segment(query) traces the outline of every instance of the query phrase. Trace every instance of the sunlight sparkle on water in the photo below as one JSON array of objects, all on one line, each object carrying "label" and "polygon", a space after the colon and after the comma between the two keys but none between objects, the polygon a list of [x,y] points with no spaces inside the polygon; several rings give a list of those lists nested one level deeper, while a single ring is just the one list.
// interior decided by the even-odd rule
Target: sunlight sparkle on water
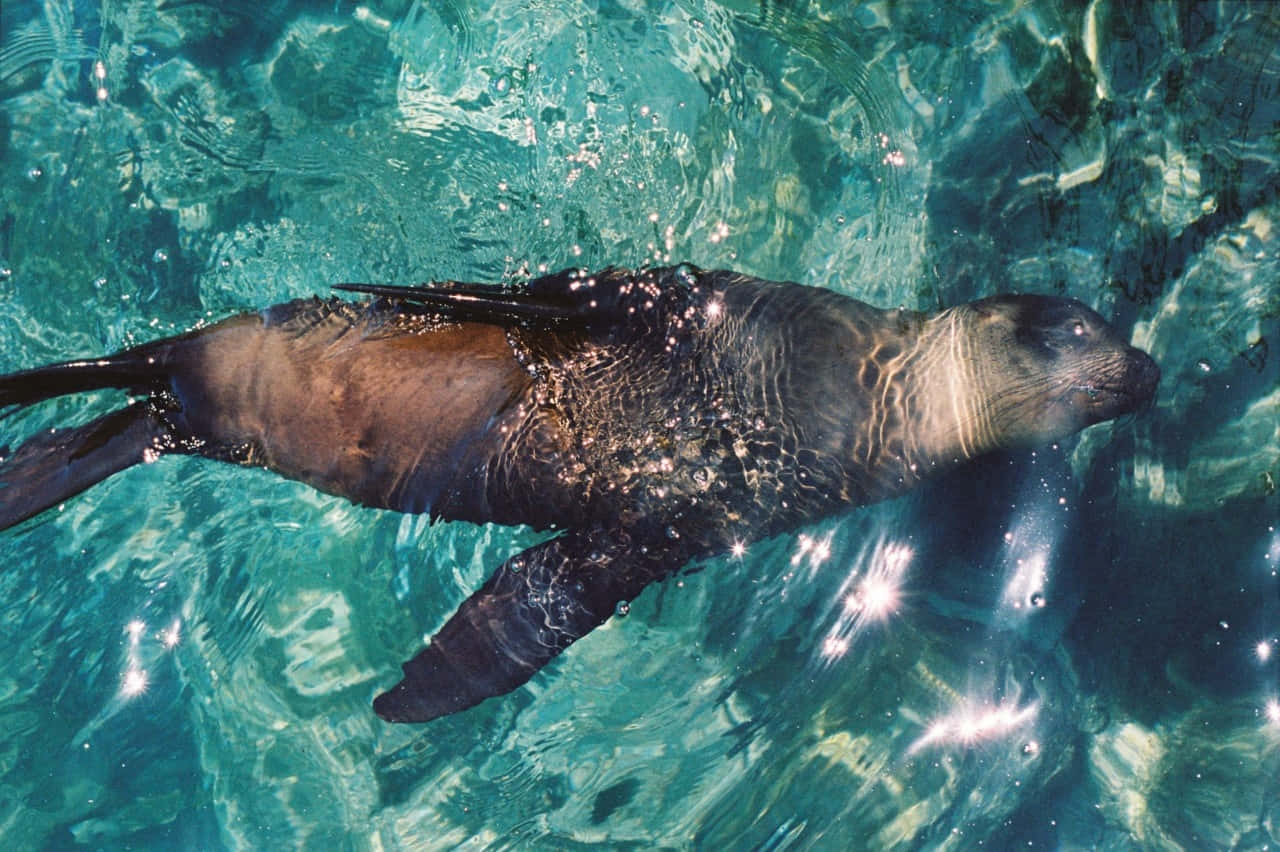
[{"label": "sunlight sparkle on water", "polygon": [[101,59],[94,62],[92,75],[94,80],[96,97],[100,101],[105,101],[109,96],[109,92],[105,85],[107,74],[107,70],[105,64]]},{"label": "sunlight sparkle on water", "polygon": [[801,534],[797,539],[797,548],[790,561],[791,566],[796,566],[809,551],[812,546],[812,540],[807,534]]},{"label": "sunlight sparkle on water", "polygon": [[127,697],[135,697],[145,692],[148,684],[148,678],[147,674],[144,670],[137,668],[130,668],[125,673],[121,687],[121,692]]},{"label": "sunlight sparkle on water", "polygon": [[824,640],[822,652],[824,657],[833,658],[839,658],[849,651],[849,640],[836,636],[829,636]]},{"label": "sunlight sparkle on water", "polygon": [[180,621],[175,620],[169,628],[161,632],[160,639],[166,648],[172,648],[179,644],[181,638],[180,629]]},{"label": "sunlight sparkle on water", "polygon": [[815,538],[805,534],[798,535],[796,552],[791,556],[791,565],[796,566],[807,557],[812,568],[817,568],[827,561],[831,557],[834,533],[829,533],[820,538]]},{"label": "sunlight sparkle on water", "polygon": [[845,598],[845,608],[847,612],[855,613],[860,611],[867,616],[879,620],[884,620],[895,610],[899,601],[899,591],[896,585],[884,577],[869,577],[862,582],[856,593],[851,594]]},{"label": "sunlight sparkle on water", "polygon": [[[925,734],[914,742],[909,751],[915,752],[927,746],[937,744],[954,744],[968,747],[984,741],[996,739],[1033,720],[1038,711],[1038,705],[1032,704],[1019,708],[1014,703],[1002,704],[984,710],[966,702],[962,707],[935,721],[927,728]],[[1037,743],[1034,751],[1040,750]]]},{"label": "sunlight sparkle on water", "polygon": [[1280,701],[1273,698],[1268,700],[1265,706],[1264,711],[1267,720],[1270,724],[1280,726]]},{"label": "sunlight sparkle on water", "polygon": [[[870,621],[883,622],[897,612],[901,599],[902,579],[913,556],[913,550],[904,543],[880,540],[869,554],[858,561],[866,567],[861,572],[857,563],[844,582],[838,599],[842,600],[842,606],[835,623],[822,643],[820,653],[823,660],[829,663],[844,656],[850,649],[853,640]],[[822,558],[830,554],[829,539],[823,543]]]},{"label": "sunlight sparkle on water", "polygon": [[1271,576],[1277,576],[1278,568],[1280,564],[1280,532],[1273,527],[1269,527],[1268,530],[1271,534],[1269,545],[1266,553],[1263,558],[1268,564]]},{"label": "sunlight sparkle on water", "polygon": [[1014,560],[1014,566],[1007,581],[1003,594],[1003,605],[1016,610],[1043,606],[1043,590],[1048,586],[1048,564],[1049,554],[1045,552],[1037,552]]}]

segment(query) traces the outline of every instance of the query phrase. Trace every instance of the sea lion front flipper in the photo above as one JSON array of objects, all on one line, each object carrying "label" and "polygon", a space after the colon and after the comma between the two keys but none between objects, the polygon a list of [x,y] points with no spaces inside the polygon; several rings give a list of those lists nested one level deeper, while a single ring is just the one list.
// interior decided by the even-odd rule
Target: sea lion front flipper
[{"label": "sea lion front flipper", "polygon": [[403,286],[352,283],[335,284],[333,289],[379,296],[422,305],[455,319],[484,322],[515,323],[535,327],[576,327],[592,330],[610,329],[621,323],[644,322],[676,314],[698,288],[699,269],[687,264],[674,267],[631,272],[611,267],[591,274],[571,269],[534,279],[523,286],[512,288],[457,282]]},{"label": "sea lion front flipper", "polygon": [[406,675],[399,684],[373,701],[377,715],[391,722],[423,722],[472,707],[485,699],[510,692],[528,681],[545,664],[611,616],[619,602],[631,600],[647,585],[683,564],[683,556],[654,548],[643,548],[624,537],[600,532],[570,533],[513,556],[448,620],[423,651],[402,666]]},{"label": "sea lion front flipper", "polygon": [[332,285],[335,290],[367,294],[424,305],[457,320],[488,322],[499,320],[555,325],[572,322],[579,317],[576,305],[522,291],[491,286],[453,282],[407,286],[346,283]]}]

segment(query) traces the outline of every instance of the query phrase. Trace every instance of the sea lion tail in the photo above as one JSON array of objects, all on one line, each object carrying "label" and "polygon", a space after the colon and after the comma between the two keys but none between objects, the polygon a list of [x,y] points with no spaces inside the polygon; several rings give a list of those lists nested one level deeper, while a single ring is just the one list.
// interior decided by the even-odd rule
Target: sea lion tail
[{"label": "sea lion tail", "polygon": [[[153,402],[137,402],[75,428],[47,430],[30,438],[15,451],[0,446],[0,530],[6,529],[62,502],[115,473],[156,456],[173,442]],[[161,361],[145,348],[102,359],[71,362],[0,376],[0,408],[21,407],[65,394],[109,388],[141,389],[149,387],[162,375]]]}]

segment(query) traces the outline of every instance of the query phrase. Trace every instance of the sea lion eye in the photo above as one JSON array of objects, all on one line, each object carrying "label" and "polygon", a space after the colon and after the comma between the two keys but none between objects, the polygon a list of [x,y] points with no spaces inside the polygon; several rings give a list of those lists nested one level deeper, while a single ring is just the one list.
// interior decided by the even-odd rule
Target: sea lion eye
[{"label": "sea lion eye", "polygon": [[1068,316],[1066,317],[1042,317],[1042,322],[1018,327],[1015,331],[1015,339],[1020,343],[1038,351],[1045,357],[1054,358],[1063,353],[1077,350],[1089,344],[1089,327],[1082,318]]}]

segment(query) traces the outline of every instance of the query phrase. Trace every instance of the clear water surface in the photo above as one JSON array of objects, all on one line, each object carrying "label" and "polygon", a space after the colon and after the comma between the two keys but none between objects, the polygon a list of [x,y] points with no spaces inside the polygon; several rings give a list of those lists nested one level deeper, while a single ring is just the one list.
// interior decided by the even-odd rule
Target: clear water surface
[{"label": "clear water surface", "polygon": [[[991,459],[917,494],[751,548],[653,588],[516,694],[424,727],[383,725],[368,706],[415,648],[530,532],[427,522],[355,507],[268,474],[179,457],[128,471],[0,540],[0,832],[11,849],[934,848],[1262,849],[1280,842],[1280,267],[1280,5],[1221,2],[619,2],[107,2],[5,0],[0,16],[0,370],[103,352],[349,281],[517,280],[545,269],[687,261],[828,287],[877,304],[932,308],[1004,290],[1070,294],[1095,306],[1157,357],[1165,376],[1154,409],[1033,454]],[[113,405],[109,395],[54,401],[0,420],[0,444]],[[884,619],[856,619],[841,603],[868,576],[898,589]]]}]

